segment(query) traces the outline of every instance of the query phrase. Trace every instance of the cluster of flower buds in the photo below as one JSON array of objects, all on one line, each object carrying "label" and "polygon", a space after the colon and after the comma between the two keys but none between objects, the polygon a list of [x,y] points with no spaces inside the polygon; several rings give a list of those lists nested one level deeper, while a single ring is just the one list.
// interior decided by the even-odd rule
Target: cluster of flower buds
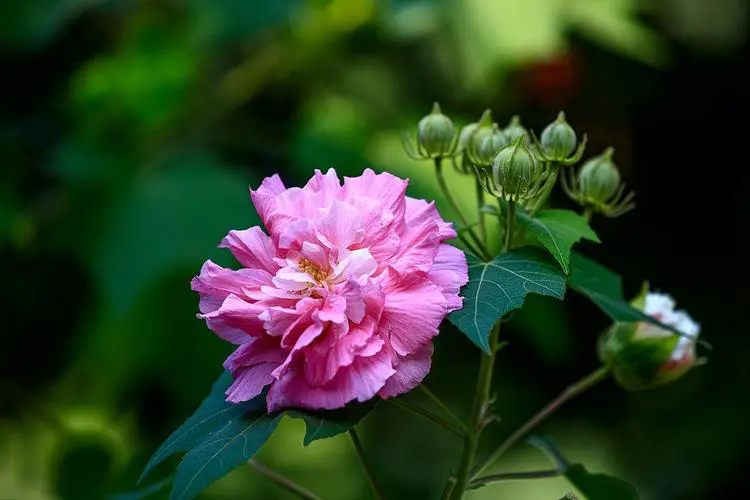
[{"label": "cluster of flower buds", "polygon": [[561,170],[563,187],[568,195],[588,211],[614,218],[634,208],[633,192],[626,193],[618,170],[612,159],[612,148],[607,149],[603,154],[588,161],[577,172],[572,166],[582,158],[586,143],[586,136],[579,142],[575,130],[567,123],[564,112],[560,112],[555,120],[545,127],[538,139],[534,133],[522,125],[518,116],[514,116],[504,129],[494,122],[490,110],[486,110],[477,122],[466,125],[457,133],[452,121],[443,113],[436,102],[430,114],[421,119],[417,127],[417,139],[414,147],[405,136],[404,144],[406,151],[412,158],[420,160],[450,158],[458,173],[476,175],[483,189],[494,196],[510,201],[526,203],[530,206],[540,206],[546,199]]},{"label": "cluster of flower buds", "polygon": [[695,350],[700,328],[685,311],[675,309],[675,301],[668,295],[648,292],[645,287],[643,293],[632,302],[633,306],[667,326],[676,329],[677,333],[648,322],[626,323],[616,323],[603,334],[599,342],[599,358],[611,368],[615,380],[624,388],[630,390],[638,390],[650,388],[675,380],[691,369],[697,363]]},{"label": "cluster of flower buds", "polygon": [[626,184],[622,183],[619,171],[612,159],[614,151],[610,146],[602,154],[589,160],[576,172],[571,169],[562,178],[563,188],[568,196],[589,210],[610,217],[617,217],[631,210],[636,206],[633,200],[635,193],[631,191],[625,195]]}]

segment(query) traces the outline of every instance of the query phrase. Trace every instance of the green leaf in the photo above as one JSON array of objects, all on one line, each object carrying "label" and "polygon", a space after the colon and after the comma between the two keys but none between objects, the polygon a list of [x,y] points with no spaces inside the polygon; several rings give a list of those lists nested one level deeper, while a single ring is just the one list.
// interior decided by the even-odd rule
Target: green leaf
[{"label": "green leaf", "polygon": [[540,249],[532,247],[523,247],[500,255],[491,261],[486,262],[469,255],[469,283],[463,288],[464,307],[450,315],[449,320],[474,343],[486,352],[490,353],[489,334],[494,324],[508,312],[522,306],[528,292],[552,296],[562,300],[565,290],[565,276],[551,258]]},{"label": "green leaf", "polygon": [[214,384],[209,394],[194,414],[163,443],[148,462],[139,482],[157,465],[171,455],[181,452],[187,452],[178,466],[170,499],[191,499],[207,486],[237,466],[252,458],[269,437],[283,416],[303,419],[306,424],[305,446],[315,440],[331,437],[347,431],[359,423],[375,406],[375,401],[362,404],[354,402],[341,409],[312,411],[299,409],[291,409],[272,414],[267,413],[265,391],[252,400],[238,404],[232,404],[225,401],[225,391],[232,381],[232,376],[226,371]]},{"label": "green leaf", "polygon": [[569,271],[570,254],[572,246],[582,238],[596,242],[600,242],[597,235],[589,226],[583,217],[569,210],[550,209],[541,211],[535,218],[522,211],[519,214],[519,223],[548,250],[561,266],[567,275]]},{"label": "green leaf", "polygon": [[368,414],[374,409],[375,402],[368,402],[366,403],[352,403],[341,409],[335,410],[320,410],[316,411],[308,410],[290,410],[284,413],[290,417],[304,419],[306,426],[306,430],[304,441],[305,446],[316,440],[334,436],[347,431],[356,425]]},{"label": "green leaf", "polygon": [[173,480],[170,476],[144,488],[136,491],[115,494],[108,497],[108,500],[140,500],[151,497],[153,495],[160,492]]},{"label": "green leaf", "polygon": [[673,327],[664,324],[630,305],[624,297],[621,277],[600,264],[574,252],[571,259],[571,270],[568,281],[570,287],[587,297],[614,321],[623,322],[634,322],[645,321],[678,334],[684,335]]},{"label": "green leaf", "polygon": [[661,324],[649,316],[631,306],[624,297],[622,283],[620,276],[596,262],[576,253],[571,257],[571,271],[568,283],[570,287],[586,296],[613,320],[624,322],[648,321],[659,325]]},{"label": "green leaf", "polygon": [[202,441],[208,433],[222,424],[253,409],[257,409],[260,403],[265,404],[262,398],[258,401],[256,399],[240,404],[232,404],[225,401],[225,391],[233,381],[229,372],[224,372],[214,384],[209,394],[192,416],[170,435],[164,443],[158,448],[145,467],[138,481],[140,483],[154,467],[173,454],[188,451]]},{"label": "green leaf", "polygon": [[274,431],[283,414],[268,415],[265,406],[265,395],[261,394],[251,401],[261,401],[256,410],[242,415],[237,415],[206,435],[205,439],[187,453],[179,464],[170,496],[170,500],[185,500],[193,498],[206,487],[249,459],[253,457]]},{"label": "green leaf", "polygon": [[618,478],[604,474],[588,472],[582,464],[574,464],[567,468],[565,475],[568,480],[589,500],[638,500],[639,496],[636,490],[628,483]]},{"label": "green leaf", "polygon": [[582,464],[572,464],[567,460],[549,437],[534,435],[529,438],[528,442],[541,450],[554,462],[556,469],[562,472],[571,483],[590,500],[638,500],[638,495],[634,488],[624,481],[614,477],[603,474],[593,474],[588,472]]}]

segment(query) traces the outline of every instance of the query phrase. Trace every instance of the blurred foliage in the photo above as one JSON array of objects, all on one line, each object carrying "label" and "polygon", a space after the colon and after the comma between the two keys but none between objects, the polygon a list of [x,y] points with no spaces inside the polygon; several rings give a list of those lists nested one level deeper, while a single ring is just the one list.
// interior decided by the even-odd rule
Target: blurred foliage
[{"label": "blurred foliage", "polygon": [[[735,296],[705,297],[705,288],[732,289],[734,276],[693,265],[707,255],[690,254],[684,236],[709,223],[688,199],[673,199],[663,193],[722,192],[741,222],[712,222],[729,250],[707,254],[719,260],[735,250],[748,211],[746,178],[737,177],[735,192],[716,181],[675,180],[668,166],[713,165],[717,159],[681,151],[684,144],[709,142],[722,151],[730,138],[708,138],[706,120],[732,120],[749,85],[737,68],[746,67],[746,5],[738,0],[462,0],[4,0],[0,6],[0,55],[3,71],[0,141],[3,166],[0,187],[0,298],[6,309],[0,365],[0,498],[84,500],[130,489],[153,449],[195,408],[218,374],[229,348],[194,318],[197,301],[188,284],[206,257],[231,266],[231,259],[215,247],[227,230],[258,224],[246,187],[277,171],[289,185],[304,182],[314,168],[335,167],[341,175],[357,175],[365,165],[411,178],[410,195],[432,199],[450,217],[428,165],[411,161],[401,151],[399,132],[414,125],[436,99],[459,125],[475,120],[490,105],[500,121],[516,111],[538,131],[563,107],[576,129],[594,132],[590,152],[614,142],[624,171],[640,193],[637,214],[597,228],[602,248],[583,247],[636,283],[645,277],[679,297],[718,347],[709,365],[675,386],[643,394],[624,394],[608,383],[566,408],[545,427],[575,463],[630,479],[648,499],[718,498],[741,472],[748,433],[747,391],[734,382],[747,379],[745,326]],[[565,306],[537,297],[513,317],[497,376],[497,407],[505,419],[487,434],[495,441],[596,363],[594,341],[608,320],[575,296]],[[458,441],[385,404],[364,424],[363,435],[385,489],[393,498],[436,498],[442,477],[455,465]],[[258,457],[328,499],[365,498],[368,486],[344,436],[302,446],[303,423],[286,419]],[[478,351],[446,323],[427,384],[460,412],[467,408]],[[204,498],[289,498],[250,468],[240,468],[208,489]],[[562,479],[483,487],[470,498],[560,498],[568,488]],[[536,450],[519,447],[497,469],[514,470],[546,465]],[[461,205],[475,205],[472,182],[447,168]],[[635,251],[631,234],[642,234]]]}]

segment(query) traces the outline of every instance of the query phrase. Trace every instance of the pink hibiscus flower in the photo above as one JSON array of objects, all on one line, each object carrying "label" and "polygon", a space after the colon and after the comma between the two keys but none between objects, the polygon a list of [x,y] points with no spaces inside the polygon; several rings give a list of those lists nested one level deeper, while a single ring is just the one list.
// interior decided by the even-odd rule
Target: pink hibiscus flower
[{"label": "pink hibiscus flower", "polygon": [[433,349],[432,340],[446,314],[463,306],[458,291],[467,281],[467,263],[462,251],[442,242],[457,236],[451,225],[442,220],[433,204],[405,196],[407,182],[387,173],[377,175],[368,169],[359,177],[344,179],[343,187],[333,168],[324,175],[318,170],[304,188],[285,188],[278,175],[266,178],[256,192],[251,190],[252,200],[270,236],[257,227],[229,232],[219,246],[229,249],[244,268],[237,270],[225,269],[207,260],[191,287],[200,294],[200,316],[220,338],[239,346],[224,363],[235,379],[227,391],[227,401],[240,402],[254,398],[270,383],[267,400],[268,411],[289,407],[317,409],[338,409],[353,400],[364,401],[377,396],[385,398],[401,394],[417,386],[429,371]]}]

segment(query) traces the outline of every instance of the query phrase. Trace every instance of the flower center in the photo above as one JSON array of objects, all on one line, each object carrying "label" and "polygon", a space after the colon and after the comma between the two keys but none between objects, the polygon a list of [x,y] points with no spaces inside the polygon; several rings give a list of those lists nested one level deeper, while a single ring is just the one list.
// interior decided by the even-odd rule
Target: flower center
[{"label": "flower center", "polygon": [[300,257],[297,266],[300,270],[308,274],[313,277],[316,281],[321,282],[327,277],[328,273],[318,268],[313,262],[308,259],[304,257]]}]

